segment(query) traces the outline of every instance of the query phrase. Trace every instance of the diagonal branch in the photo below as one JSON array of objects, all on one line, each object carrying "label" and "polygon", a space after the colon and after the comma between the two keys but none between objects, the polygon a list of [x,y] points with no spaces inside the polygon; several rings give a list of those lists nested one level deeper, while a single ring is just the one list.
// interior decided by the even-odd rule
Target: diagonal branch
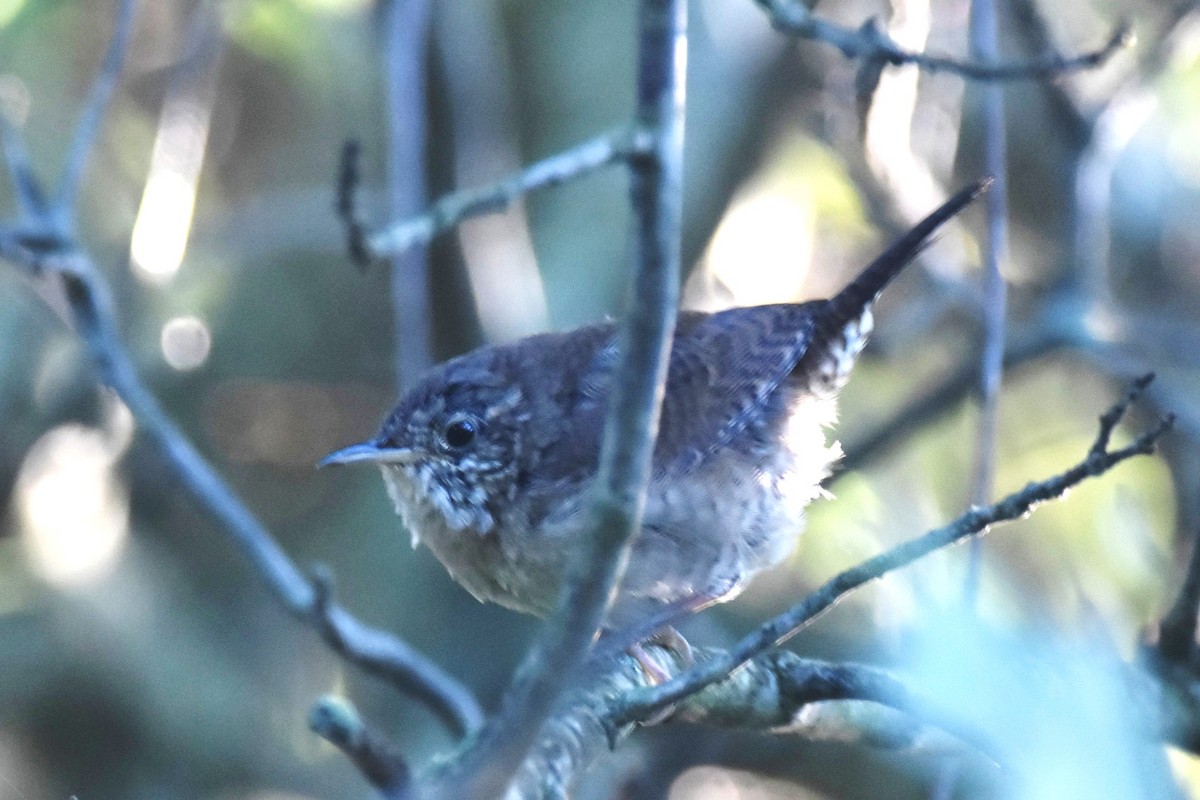
[{"label": "diagonal branch", "polygon": [[[112,294],[102,273],[77,243],[70,206],[76,199],[75,191],[59,192],[53,205],[44,203],[46,195],[24,158],[25,147],[17,131],[5,124],[5,147],[20,204],[21,220],[0,225],[0,255],[25,268],[32,277],[60,285],[68,318],[84,343],[101,382],[111,388],[129,408],[139,428],[151,439],[181,484],[240,549],[282,605],[292,615],[321,630],[330,646],[348,661],[425,701],[456,733],[465,734],[479,726],[483,714],[468,689],[423,656],[389,634],[365,626],[329,600],[328,592],[311,583],[173,422],[143,382],[117,330]],[[88,147],[79,141],[96,134],[99,111],[88,111],[80,122],[75,153],[86,153]],[[100,87],[91,93],[93,107],[102,111],[111,88]],[[120,61],[112,47],[105,67],[111,72]],[[126,35],[119,32],[113,40],[117,52]],[[100,76],[99,84],[114,80],[114,73]],[[123,14],[118,24],[128,27],[133,23]]]},{"label": "diagonal branch", "polygon": [[440,233],[471,217],[502,211],[530,191],[560,184],[612,164],[646,154],[651,146],[653,136],[637,127],[611,132],[586,141],[531,165],[489,186],[456,192],[440,198],[424,213],[392,223],[372,233],[360,233],[361,256],[369,260],[403,252],[412,247],[430,242]]},{"label": "diagonal branch", "polygon": [[1104,63],[1118,50],[1132,42],[1131,30],[1127,24],[1120,25],[1101,48],[1075,56],[1051,55],[1023,62],[978,62],[907,50],[894,41],[873,18],[855,30],[818,17],[799,0],[754,0],[769,16],[773,27],[782,32],[800,38],[825,42],[837,48],[847,58],[896,66],[912,64],[931,72],[945,71],[973,80],[1008,81],[1050,77],[1068,72],[1091,68]]},{"label": "diagonal branch", "polygon": [[708,662],[661,686],[631,693],[628,706],[617,718],[619,724],[646,718],[657,710],[692,694],[729,674],[762,652],[787,640],[849,593],[884,575],[907,565],[935,551],[960,542],[987,530],[989,526],[1021,517],[1041,503],[1061,496],[1083,480],[1101,475],[1128,458],[1153,452],[1156,443],[1171,427],[1174,418],[1168,417],[1124,448],[1109,451],[1107,444],[1113,426],[1145,383],[1139,382],[1125,399],[1114,406],[1116,417],[1110,412],[1103,417],[1096,442],[1082,461],[1066,471],[1043,481],[1035,482],[991,505],[973,508],[950,524],[903,543],[837,575],[792,608],[776,617],[743,639],[723,657]]},{"label": "diagonal branch", "polygon": [[37,264],[43,274],[61,278],[75,329],[87,347],[101,382],[113,389],[130,410],[140,429],[152,440],[180,482],[230,539],[237,545],[285,609],[294,616],[321,630],[327,643],[347,661],[427,703],[456,733],[463,734],[479,726],[483,714],[467,689],[418,652],[387,633],[364,626],[344,610],[328,600],[328,595],[312,584],[177,427],[142,381],[114,327],[114,312],[108,287],[88,256],[77,250],[37,255]]}]

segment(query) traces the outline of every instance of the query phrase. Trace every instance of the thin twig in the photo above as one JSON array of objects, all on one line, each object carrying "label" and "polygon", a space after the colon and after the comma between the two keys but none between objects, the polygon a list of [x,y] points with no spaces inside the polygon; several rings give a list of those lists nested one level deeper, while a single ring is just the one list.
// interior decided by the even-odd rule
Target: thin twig
[{"label": "thin twig", "polygon": [[[387,180],[388,214],[394,218],[404,218],[417,213],[428,204],[426,168],[428,102],[426,72],[430,38],[431,0],[387,0],[383,5],[384,84],[386,89],[387,133]],[[389,253],[395,363],[394,380],[399,391],[415,382],[432,364],[432,321],[428,248],[415,244]]]},{"label": "thin twig", "polygon": [[1120,25],[1101,48],[1075,56],[1051,55],[1023,62],[978,62],[906,50],[891,39],[873,18],[855,30],[820,18],[799,0],[755,0],[768,14],[774,27],[782,32],[801,38],[825,42],[839,49],[846,58],[880,62],[894,66],[913,64],[929,72],[946,71],[974,80],[1004,81],[1042,78],[1093,67],[1103,63],[1118,50],[1128,45],[1132,40],[1130,28],[1125,24]]},{"label": "thin twig", "polygon": [[614,163],[627,160],[647,152],[652,138],[647,132],[635,128],[619,130],[596,137],[536,163],[489,186],[452,193],[441,198],[422,214],[393,223],[369,235],[366,239],[366,251],[376,258],[401,252],[411,247],[432,241],[438,234],[471,217],[503,210],[530,191],[560,184]]},{"label": "thin twig", "polygon": [[[621,724],[644,719],[657,710],[681,699],[722,678],[767,649],[785,641],[849,593],[886,574],[909,564],[930,553],[986,531],[993,524],[1021,517],[1042,502],[1062,496],[1067,490],[1086,479],[1103,474],[1119,463],[1134,456],[1151,453],[1158,439],[1170,429],[1174,418],[1167,417],[1126,447],[1112,452],[1101,444],[1112,431],[1103,420],[1096,444],[1079,464],[1047,480],[1032,483],[992,505],[973,508],[950,524],[903,543],[837,575],[792,608],[776,617],[742,640],[724,657],[699,666],[684,675],[658,687],[633,692],[627,710],[617,718]],[[1128,405],[1127,397],[1114,407],[1124,410]]]},{"label": "thin twig", "polygon": [[344,699],[327,696],[318,701],[310,711],[308,721],[310,729],[335,746],[349,757],[366,779],[386,800],[398,800],[409,796],[413,785],[411,771],[401,754],[384,738],[366,725],[352,705]]},{"label": "thin twig", "polygon": [[1101,455],[1107,451],[1110,443],[1111,437],[1117,425],[1127,412],[1129,408],[1153,381],[1155,377],[1153,373],[1149,373],[1133,380],[1124,397],[1102,414],[1099,418],[1099,431],[1089,453],[1090,457]]},{"label": "thin twig", "polygon": [[54,206],[59,213],[67,215],[62,222],[68,228],[73,224],[75,205],[84,170],[123,67],[134,24],[137,0],[121,0],[112,37],[100,68],[91,86],[54,194]]},{"label": "thin twig", "polygon": [[335,197],[335,212],[345,229],[347,250],[354,264],[364,271],[371,261],[371,257],[366,248],[365,240],[366,230],[358,205],[359,188],[361,181],[360,167],[361,151],[361,143],[356,139],[351,138],[344,141],[339,164]]},{"label": "thin twig", "polygon": [[[978,371],[978,386],[980,405],[970,490],[970,504],[981,505],[991,501],[994,491],[999,425],[999,399],[1003,368],[1007,292],[1000,266],[1007,253],[1007,150],[1003,88],[995,83],[979,87],[982,95],[984,173],[992,176],[994,184],[984,202],[987,222],[983,253],[983,291],[982,314],[983,338]],[[998,25],[996,0],[972,0],[970,26],[971,53],[981,61],[994,62],[998,57]],[[968,605],[973,605],[977,595],[982,567],[982,536],[971,539],[964,593]]]},{"label": "thin twig", "polygon": [[[637,125],[647,133],[651,146],[632,159],[632,203],[636,218],[636,256],[632,305],[620,332],[620,360],[615,371],[597,474],[586,513],[587,524],[567,576],[557,610],[526,657],[506,695],[500,712],[488,723],[476,747],[462,755],[437,788],[439,797],[495,797],[502,794],[528,753],[563,690],[583,660],[613,596],[633,540],[640,526],[678,302],[682,192],[682,160],[687,8],[686,0],[641,0]],[[609,151],[632,146],[629,138],[608,136],[602,149]]]}]

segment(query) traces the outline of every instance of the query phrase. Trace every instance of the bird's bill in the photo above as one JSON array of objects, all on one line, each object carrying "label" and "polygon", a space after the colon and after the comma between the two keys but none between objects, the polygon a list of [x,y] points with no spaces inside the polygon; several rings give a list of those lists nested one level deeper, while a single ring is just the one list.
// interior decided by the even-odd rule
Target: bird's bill
[{"label": "bird's bill", "polygon": [[317,467],[321,468],[333,465],[341,465],[362,462],[368,462],[378,464],[397,464],[410,463],[417,460],[420,456],[420,452],[411,448],[384,448],[370,442],[363,442],[335,451],[318,462]]}]

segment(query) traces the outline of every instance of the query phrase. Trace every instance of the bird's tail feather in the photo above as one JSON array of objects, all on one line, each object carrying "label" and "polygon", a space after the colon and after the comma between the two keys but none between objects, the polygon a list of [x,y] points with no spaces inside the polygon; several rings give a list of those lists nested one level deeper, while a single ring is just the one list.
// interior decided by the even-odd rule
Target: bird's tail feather
[{"label": "bird's tail feather", "polygon": [[860,273],[857,278],[830,300],[830,313],[825,318],[830,330],[839,330],[846,324],[858,319],[886,286],[926,247],[931,243],[933,234],[989,188],[993,180],[989,176],[962,189],[904,234]]}]

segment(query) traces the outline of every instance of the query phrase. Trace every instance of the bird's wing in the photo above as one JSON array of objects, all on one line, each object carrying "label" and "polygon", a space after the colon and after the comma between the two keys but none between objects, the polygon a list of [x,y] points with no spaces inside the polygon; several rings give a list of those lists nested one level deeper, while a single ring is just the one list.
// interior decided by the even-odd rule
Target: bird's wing
[{"label": "bird's wing", "polygon": [[702,465],[716,450],[732,448],[750,453],[770,444],[774,426],[783,422],[789,397],[779,390],[812,343],[816,319],[827,301],[736,308],[714,314],[682,314],[671,356],[655,462],[656,472],[688,472]]}]

